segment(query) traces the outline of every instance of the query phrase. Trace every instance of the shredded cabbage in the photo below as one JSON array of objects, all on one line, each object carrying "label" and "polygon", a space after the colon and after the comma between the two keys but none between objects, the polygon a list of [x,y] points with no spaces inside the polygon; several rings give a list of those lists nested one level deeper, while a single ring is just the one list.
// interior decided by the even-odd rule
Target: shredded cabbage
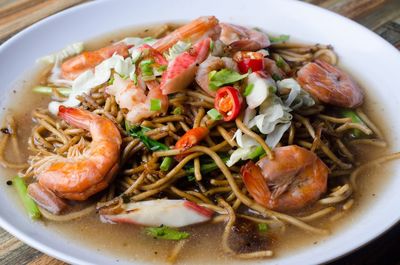
[{"label": "shredded cabbage", "polygon": [[186,51],[190,48],[192,44],[190,42],[178,41],[177,43],[170,48],[168,52],[164,54],[164,55],[168,61],[172,61],[174,59],[179,55]]},{"label": "shredded cabbage", "polygon": [[82,52],[84,48],[84,44],[82,42],[78,42],[76,43],[70,44],[60,51],[43,57],[38,59],[37,61],[52,64],[57,62],[55,61],[61,61],[67,58],[78,54]]},{"label": "shredded cabbage", "polygon": [[124,59],[121,55],[114,54],[113,56],[105,60],[101,63],[95,67],[94,71],[92,70],[88,70],[79,75],[72,83],[72,88],[71,93],[66,101],[62,102],[53,101],[48,105],[49,110],[52,114],[57,115],[60,104],[69,107],[75,107],[79,105],[80,101],[75,98],[84,93],[89,93],[91,89],[102,84],[106,83],[110,78],[112,69],[121,76],[129,77],[133,80],[135,72],[135,66],[132,62],[132,59],[128,57],[129,58]]},{"label": "shredded cabbage", "polygon": [[303,106],[309,107],[315,104],[315,102],[311,96],[305,91],[303,90],[296,80],[292,78],[287,78],[289,79],[284,79],[280,81],[277,81],[278,91],[282,91],[283,89],[288,88],[291,90],[288,96],[285,101],[285,106],[289,107],[292,109],[297,109]]},{"label": "shredded cabbage", "polygon": [[[254,109],[262,104],[267,98],[272,90],[276,89],[274,80],[270,79],[272,78],[267,79],[262,77],[259,73],[254,72],[248,75],[248,84],[253,84],[253,88],[249,95],[246,96],[246,101],[249,107],[250,108]],[[272,89],[269,88],[271,87]]]}]

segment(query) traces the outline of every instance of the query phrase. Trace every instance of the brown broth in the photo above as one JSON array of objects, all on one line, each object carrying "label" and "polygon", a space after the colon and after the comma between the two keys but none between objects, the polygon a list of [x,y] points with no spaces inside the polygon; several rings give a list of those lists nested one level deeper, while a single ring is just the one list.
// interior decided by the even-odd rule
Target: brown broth
[{"label": "brown broth", "polygon": [[[131,225],[115,225],[101,223],[97,215],[93,215],[77,220],[65,223],[59,223],[48,221],[42,221],[48,228],[83,246],[122,260],[135,261],[139,260],[157,264],[163,263],[176,243],[172,241],[157,240],[145,235],[144,229]],[[221,264],[244,263],[222,254],[221,239],[223,224],[205,224],[183,229],[190,232],[191,236],[179,256],[178,263],[183,264]],[[28,157],[27,140],[33,125],[31,118],[32,109],[46,106],[50,100],[48,96],[31,93],[32,85],[39,83],[41,78],[37,73],[28,77],[14,88],[9,98],[11,103],[7,109],[3,109],[3,114],[12,114],[17,120],[19,127],[18,135],[23,159]],[[331,223],[328,216],[313,223],[317,226],[328,228],[334,233],[338,233],[355,220],[364,212],[368,210],[367,205],[373,203],[375,197],[379,195],[392,174],[389,166],[384,166],[367,172],[358,181],[360,189],[355,196],[355,203],[350,211],[346,212],[342,218]],[[294,227],[289,226],[284,234],[273,244],[273,249],[278,257],[297,252],[324,241],[326,237],[312,235]],[[121,39],[126,36],[151,36],[157,27],[153,26],[132,30],[123,30],[106,37],[101,37],[87,42],[86,49],[94,49],[106,45],[113,41]],[[363,148],[358,151],[360,161],[367,161],[388,150],[375,148]],[[367,100],[365,109],[370,115],[377,106]],[[380,122],[380,128],[387,128],[381,119],[372,119]],[[43,71],[42,68],[34,73]],[[10,177],[14,172],[10,171]],[[253,262],[261,262],[259,259]],[[10,187],[10,197],[12,192]]]}]

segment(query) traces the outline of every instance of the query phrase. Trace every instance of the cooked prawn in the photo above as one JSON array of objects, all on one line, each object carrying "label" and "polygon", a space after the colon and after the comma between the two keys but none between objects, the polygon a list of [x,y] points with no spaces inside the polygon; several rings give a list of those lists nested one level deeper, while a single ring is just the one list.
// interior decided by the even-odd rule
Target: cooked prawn
[{"label": "cooked prawn", "polygon": [[198,18],[183,26],[177,29],[163,38],[157,41],[153,46],[153,47],[160,52],[164,52],[171,47],[180,40],[188,41],[194,43],[209,37],[213,38],[219,34],[219,29],[218,24],[219,22],[217,18],[213,16],[204,16]]},{"label": "cooked prawn", "polygon": [[259,31],[232,24],[224,23],[220,23],[221,30],[220,39],[223,43],[229,47],[233,52],[238,51],[256,51],[267,47],[271,44],[267,35]]},{"label": "cooked prawn", "polygon": [[[117,103],[120,107],[129,110],[125,119],[133,123],[137,123],[146,118],[158,115],[167,111],[169,105],[167,96],[162,94],[159,83],[155,80],[146,82],[143,87],[139,85],[135,85],[132,81],[121,78],[118,74],[114,74],[114,83],[106,88],[106,92],[111,95],[114,95]],[[160,109],[156,111],[152,111],[150,107],[151,103],[151,100],[160,100]],[[146,84],[149,90],[146,96]]]},{"label": "cooked prawn", "polygon": [[224,57],[220,58],[220,57],[209,56],[205,61],[200,64],[198,69],[196,75],[195,79],[198,85],[207,93],[212,96],[216,96],[216,91],[211,90],[209,87],[209,73],[212,71],[216,70],[220,70],[226,68],[233,70],[238,71],[238,69],[236,63],[229,57]]},{"label": "cooked prawn", "polygon": [[66,79],[71,80],[75,79],[78,75],[85,71],[93,68],[100,63],[106,59],[110,57],[115,53],[125,57],[129,55],[128,49],[132,46],[127,45],[123,43],[117,43],[119,44],[110,45],[94,51],[87,51],[69,59],[62,63],[61,68],[61,77]]},{"label": "cooked prawn", "polygon": [[251,161],[242,167],[241,172],[243,180],[248,191],[258,203],[270,209],[281,211],[299,210],[311,204],[320,198],[327,188],[327,184],[328,168],[315,154],[308,150],[295,145],[291,145],[274,149],[275,159],[271,160],[265,157],[258,161],[256,165]]},{"label": "cooked prawn", "polygon": [[363,102],[364,95],[361,89],[358,85],[348,74],[334,66],[321,60],[316,60],[315,62],[311,62],[302,67],[297,74],[297,79],[301,86],[306,90],[314,97],[323,102],[337,106],[350,108],[354,108],[361,105]]},{"label": "cooked prawn", "polygon": [[60,106],[58,115],[68,123],[79,128],[85,129],[90,131],[92,138],[91,146],[79,156],[65,158],[58,156],[51,160],[36,173],[36,177],[40,185],[50,190],[60,197],[72,200],[82,201],[94,194],[106,188],[114,176],[118,168],[121,141],[121,136],[118,129],[113,122],[106,118],[99,116],[87,111],[75,108],[69,108]]},{"label": "cooked prawn", "polygon": [[[199,143],[208,135],[209,131],[209,129],[205,127],[197,127],[187,131],[176,143],[174,148],[186,150],[193,146],[198,144]],[[183,159],[187,154],[181,154],[183,155],[178,155],[174,158],[179,161]]]}]

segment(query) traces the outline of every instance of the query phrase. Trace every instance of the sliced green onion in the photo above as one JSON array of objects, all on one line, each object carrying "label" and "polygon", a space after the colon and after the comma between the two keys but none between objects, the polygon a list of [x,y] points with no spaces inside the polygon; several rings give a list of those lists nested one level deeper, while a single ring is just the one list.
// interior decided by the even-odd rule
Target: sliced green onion
[{"label": "sliced green onion", "polygon": [[250,95],[254,87],[254,85],[255,84],[251,83],[247,85],[243,94],[245,96],[246,96]]},{"label": "sliced green onion", "polygon": [[161,101],[158,99],[151,99],[150,102],[150,110],[153,111],[157,111],[161,110]]},{"label": "sliced green onion", "polygon": [[155,74],[154,73],[152,65],[154,62],[154,61],[149,59],[147,60],[142,60],[139,65],[142,72],[143,77],[151,77]]},{"label": "sliced green onion", "polygon": [[210,109],[207,113],[213,121],[214,120],[221,120],[223,118],[221,114],[214,108],[212,109]]},{"label": "sliced green onion", "polygon": [[138,83],[138,78],[136,73],[134,73],[132,77],[132,80],[135,85],[139,84]]},{"label": "sliced green onion", "polygon": [[164,172],[169,170],[171,166],[173,161],[172,157],[165,157],[162,162],[160,166],[160,170]]},{"label": "sliced green onion", "polygon": [[178,115],[182,114],[183,112],[181,107],[176,107],[175,109],[174,107],[173,114]]},{"label": "sliced green onion", "polygon": [[156,69],[160,72],[162,72],[166,70],[167,69],[167,65],[162,65],[160,66]]},{"label": "sliced green onion", "polygon": [[212,52],[214,48],[215,44],[214,46],[214,42],[212,39],[210,42],[210,47],[209,48],[210,52]]},{"label": "sliced green onion", "polygon": [[114,83],[114,77],[113,76],[109,79],[108,84],[111,85]]},{"label": "sliced green onion", "polygon": [[264,149],[260,146],[258,146],[247,156],[249,160],[250,159],[255,159],[259,157],[264,154],[265,154],[265,153]]},{"label": "sliced green onion", "polygon": [[280,68],[282,69],[283,67],[284,69],[285,63],[282,57],[278,55],[276,62],[276,65]]},{"label": "sliced green onion", "polygon": [[55,89],[61,94],[68,97],[72,90],[71,88],[59,87],[54,87],[56,88],[45,86],[37,86],[33,88],[33,92],[37,93],[46,94],[51,94],[53,90],[54,89]]},{"label": "sliced green onion", "polygon": [[281,34],[283,35],[280,35],[276,37],[270,36],[269,38],[272,43],[283,42],[288,41],[290,37],[291,36],[287,35]]},{"label": "sliced green onion", "polygon": [[39,219],[41,215],[41,214],[37,205],[33,200],[28,194],[27,191],[27,187],[23,179],[18,176],[16,176],[13,180],[13,186],[14,184],[18,194],[22,201],[25,208],[28,213],[29,217],[32,219]]},{"label": "sliced green onion", "polygon": [[258,230],[261,232],[267,232],[268,230],[268,225],[265,223],[259,223],[258,226]]}]

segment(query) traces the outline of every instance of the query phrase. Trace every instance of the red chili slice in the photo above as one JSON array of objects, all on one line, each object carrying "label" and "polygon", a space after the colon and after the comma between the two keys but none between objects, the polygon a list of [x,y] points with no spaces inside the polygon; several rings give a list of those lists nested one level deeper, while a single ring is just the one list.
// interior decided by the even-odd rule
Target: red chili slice
[{"label": "red chili slice", "polygon": [[224,121],[230,121],[235,119],[239,114],[241,109],[242,103],[242,98],[238,90],[233,87],[229,86],[228,86],[218,89],[214,102],[214,106],[219,112],[223,117]]},{"label": "red chili slice", "polygon": [[239,69],[242,74],[246,73],[251,69],[252,72],[261,71],[264,69],[264,57],[262,53],[256,52],[243,51],[239,51],[235,53],[233,57],[234,61],[236,61]]}]

